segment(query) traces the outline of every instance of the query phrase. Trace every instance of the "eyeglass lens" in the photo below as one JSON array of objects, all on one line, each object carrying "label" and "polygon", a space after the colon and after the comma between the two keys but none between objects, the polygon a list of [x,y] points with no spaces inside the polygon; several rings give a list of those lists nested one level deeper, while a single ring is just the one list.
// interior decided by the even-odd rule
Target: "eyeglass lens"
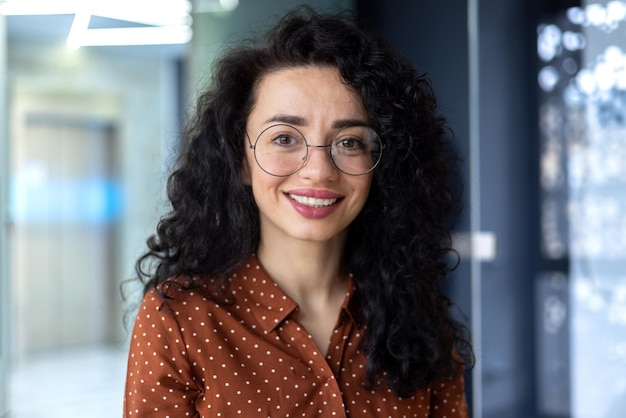
[{"label": "eyeglass lens", "polygon": [[[304,135],[296,128],[290,125],[278,124],[266,128],[258,137],[254,147],[256,160],[260,168],[272,175],[285,176],[295,173],[306,163],[309,147],[318,147],[308,145]],[[381,155],[382,145],[379,137],[374,130],[365,126],[350,126],[339,130],[329,145],[323,146],[329,148],[332,161],[338,169],[347,174],[354,175],[362,175],[372,170],[379,162]]]}]

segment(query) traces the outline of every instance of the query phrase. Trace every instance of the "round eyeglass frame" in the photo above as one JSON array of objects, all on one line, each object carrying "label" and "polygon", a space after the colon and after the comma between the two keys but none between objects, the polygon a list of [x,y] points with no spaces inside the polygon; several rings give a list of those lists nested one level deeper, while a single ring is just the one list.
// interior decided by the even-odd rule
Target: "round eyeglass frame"
[{"label": "round eyeglass frame", "polygon": [[[372,167],[363,173],[355,174],[347,172],[342,169],[338,166],[332,153],[332,145],[335,139],[343,129],[350,127],[348,126],[339,129],[329,144],[325,145],[310,145],[302,132],[297,128],[292,125],[284,123],[277,123],[266,128],[261,131],[253,144],[246,130],[245,133],[249,143],[249,148],[253,150],[256,163],[260,169],[271,176],[280,177],[287,177],[296,173],[306,165],[309,155],[309,148],[328,148],[328,154],[333,166],[343,173],[352,176],[361,176],[370,173],[377,167],[381,160],[383,151],[385,147],[379,135],[373,129],[368,127],[370,129],[375,133],[380,145],[378,159]],[[293,171],[287,174],[274,174],[263,167],[260,163],[257,156],[257,144],[261,136],[267,131],[278,126],[283,126],[288,127],[294,130],[304,139],[306,147],[306,153],[302,159],[301,164]]]}]

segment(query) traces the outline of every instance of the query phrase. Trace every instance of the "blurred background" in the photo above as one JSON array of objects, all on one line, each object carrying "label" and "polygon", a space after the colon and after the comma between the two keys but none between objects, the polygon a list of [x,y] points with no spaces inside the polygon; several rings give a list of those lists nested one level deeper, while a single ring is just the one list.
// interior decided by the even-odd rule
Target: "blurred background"
[{"label": "blurred background", "polygon": [[[463,261],[445,286],[472,332],[479,362],[466,379],[473,418],[541,417],[622,418],[626,416],[626,47],[626,1],[516,0],[403,0],[322,0],[305,2],[321,12],[350,10],[363,24],[389,40],[421,72],[428,72],[463,159],[464,207],[454,237]],[[196,95],[207,83],[213,58],[231,43],[260,34],[285,11],[304,2],[281,0],[54,0],[0,0],[0,417],[24,418],[121,417],[128,332],[123,317],[140,296],[139,288],[129,288],[131,299],[123,302],[118,286],[134,275],[133,266],[165,207],[164,188],[168,169],[176,154],[178,134]]]}]

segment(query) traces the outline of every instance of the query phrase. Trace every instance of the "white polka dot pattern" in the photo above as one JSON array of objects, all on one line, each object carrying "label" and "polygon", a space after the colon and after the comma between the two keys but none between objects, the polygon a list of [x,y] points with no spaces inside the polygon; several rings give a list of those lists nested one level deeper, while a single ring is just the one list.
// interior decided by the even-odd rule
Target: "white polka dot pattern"
[{"label": "white polka dot pattern", "polygon": [[385,417],[456,418],[468,416],[462,378],[435,384],[418,392],[411,398],[397,398],[382,381],[372,389],[365,389],[365,357],[360,347],[364,331],[349,310],[350,293],[346,296],[325,357],[320,354],[313,339],[297,321],[298,306],[268,276],[252,256],[249,263],[230,279],[235,301],[232,305],[221,306],[193,291],[186,291],[177,286],[171,286],[169,295],[175,298],[166,302],[153,291],[146,295],[140,308],[131,339],[124,404],[124,417],[308,417],[312,416],[335,417]]}]

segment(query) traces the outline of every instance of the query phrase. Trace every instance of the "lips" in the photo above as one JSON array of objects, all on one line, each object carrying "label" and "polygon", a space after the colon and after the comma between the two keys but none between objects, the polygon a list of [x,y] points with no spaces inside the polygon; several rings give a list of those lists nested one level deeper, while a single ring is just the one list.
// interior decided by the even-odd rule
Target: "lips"
[{"label": "lips", "polygon": [[336,203],[338,199],[336,198],[319,198],[307,196],[302,196],[290,193],[288,193],[289,198],[299,203],[310,207],[317,208],[330,206]]}]

